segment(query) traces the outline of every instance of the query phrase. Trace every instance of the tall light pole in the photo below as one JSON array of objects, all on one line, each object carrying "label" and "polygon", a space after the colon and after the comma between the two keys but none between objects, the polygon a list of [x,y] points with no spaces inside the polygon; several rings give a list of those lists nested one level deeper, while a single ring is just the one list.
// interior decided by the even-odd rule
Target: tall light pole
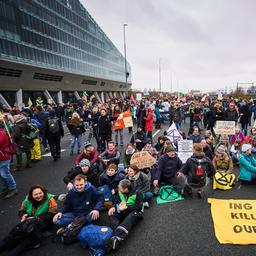
[{"label": "tall light pole", "polygon": [[159,58],[159,90],[161,94],[162,88],[161,75],[161,58]]},{"label": "tall light pole", "polygon": [[127,24],[123,24],[123,35],[124,45],[124,49],[125,65],[125,79],[126,93],[126,97],[128,97],[128,92],[127,77],[128,79],[127,65],[126,50],[126,37],[125,30],[126,26],[128,26]]}]

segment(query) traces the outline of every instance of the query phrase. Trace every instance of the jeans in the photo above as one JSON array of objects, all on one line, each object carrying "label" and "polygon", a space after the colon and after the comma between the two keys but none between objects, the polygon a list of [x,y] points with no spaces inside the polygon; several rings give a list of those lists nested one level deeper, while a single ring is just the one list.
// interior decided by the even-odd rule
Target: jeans
[{"label": "jeans", "polygon": [[123,145],[123,129],[119,129],[121,130],[116,130],[115,133],[115,138],[117,146],[119,144],[118,141],[119,143],[118,136],[119,134],[120,138],[120,144]]},{"label": "jeans", "polygon": [[7,160],[3,161],[0,161],[0,179],[2,180],[3,184],[3,189],[7,189],[9,190],[16,189],[16,183],[11,173],[10,172],[10,164],[11,160]]},{"label": "jeans", "polygon": [[77,151],[80,152],[81,144],[82,134],[73,134],[71,135],[72,139],[71,146],[70,145],[71,151],[72,152],[73,152],[75,145],[76,141],[77,143]]},{"label": "jeans", "polygon": [[[70,224],[77,216],[75,215],[71,212],[68,212],[61,215],[63,216],[57,220],[57,221],[53,223],[60,226],[66,226]],[[92,216],[89,214],[88,214],[85,216],[86,220],[86,224],[92,223],[93,221]]]}]

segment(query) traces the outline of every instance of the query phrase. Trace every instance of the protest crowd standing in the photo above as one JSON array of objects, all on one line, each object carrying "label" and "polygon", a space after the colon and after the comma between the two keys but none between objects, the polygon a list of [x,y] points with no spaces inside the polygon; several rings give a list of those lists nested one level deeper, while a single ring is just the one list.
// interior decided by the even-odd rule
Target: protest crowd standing
[{"label": "protest crowd standing", "polygon": [[[63,180],[66,185],[66,191],[60,191],[63,209],[57,207],[57,196],[50,194],[38,179],[39,184],[32,186],[23,202],[19,212],[21,220],[0,243],[0,253],[7,250],[11,251],[12,255],[18,255],[27,249],[39,247],[44,238],[43,232],[51,230],[53,225],[57,227],[57,234],[65,244],[75,242],[85,228],[100,218],[106,211],[110,221],[108,226],[112,229],[111,235],[104,241],[104,245],[91,255],[102,255],[118,249],[124,243],[131,229],[142,220],[145,209],[150,207],[153,195],[159,196],[162,186],[171,185],[174,191],[186,199],[196,192],[198,198],[205,197],[205,187],[210,185],[214,189],[231,190],[237,178],[246,184],[256,183],[256,161],[253,155],[256,151],[256,128],[250,119],[255,120],[256,102],[228,97],[220,100],[216,97],[193,97],[185,96],[181,98],[146,98],[139,101],[132,97],[125,99],[116,98],[102,104],[93,97],[89,100],[83,99],[77,104],[68,103],[63,105],[45,104],[40,97],[34,106],[8,109],[3,105],[0,117],[0,176],[3,183],[0,194],[7,200],[18,193],[18,187],[11,171],[18,172],[31,167],[42,160],[41,155],[50,150],[54,165],[61,157],[61,140],[64,136],[64,128],[69,130],[72,140],[69,147],[70,156],[76,154],[74,165],[71,170],[67,170]],[[181,152],[181,140],[190,142],[191,147],[189,151],[190,155],[183,159]],[[160,129],[164,122],[170,125],[169,129],[157,137],[153,137],[153,128]],[[142,166],[139,160],[136,165],[135,156],[150,158],[150,166]],[[123,131],[129,127],[129,143],[125,146]],[[219,131],[214,127],[224,121],[225,130]],[[235,177],[234,165],[241,169],[239,177]],[[225,176],[228,184],[219,184],[217,180]],[[130,120],[130,125],[126,126],[123,120],[125,114]],[[184,122],[189,123],[189,132],[185,133]],[[19,238],[14,238],[19,231]],[[83,145],[82,138],[86,141]]]}]

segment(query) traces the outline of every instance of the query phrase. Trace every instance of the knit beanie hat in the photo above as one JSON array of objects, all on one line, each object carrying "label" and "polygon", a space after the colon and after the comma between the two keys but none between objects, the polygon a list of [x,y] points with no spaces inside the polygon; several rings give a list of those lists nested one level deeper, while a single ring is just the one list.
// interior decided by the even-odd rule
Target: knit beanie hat
[{"label": "knit beanie hat", "polygon": [[173,146],[172,145],[168,145],[165,151],[166,153],[171,152],[175,152],[175,150]]},{"label": "knit beanie hat", "polygon": [[243,144],[242,147],[242,152],[246,152],[248,150],[252,148],[253,147],[249,144]]},{"label": "knit beanie hat", "polygon": [[90,166],[90,161],[87,159],[82,159],[79,164],[80,167],[85,166],[91,167]]},{"label": "knit beanie hat", "polygon": [[224,145],[220,145],[217,149],[217,153],[224,154],[226,151]]}]

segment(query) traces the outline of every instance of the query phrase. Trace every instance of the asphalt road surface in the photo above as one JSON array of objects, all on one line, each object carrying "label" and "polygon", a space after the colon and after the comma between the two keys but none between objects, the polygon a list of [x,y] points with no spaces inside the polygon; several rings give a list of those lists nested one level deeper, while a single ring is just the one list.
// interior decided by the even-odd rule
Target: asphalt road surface
[{"label": "asphalt road surface", "polygon": [[[229,256],[244,255],[251,256],[256,255],[256,246],[250,245],[246,246],[232,245],[221,245],[215,237],[213,224],[210,212],[210,206],[207,202],[207,197],[230,199],[255,199],[255,188],[252,186],[242,186],[238,182],[235,187],[229,191],[215,191],[214,194],[210,192],[205,195],[203,199],[199,199],[195,196],[185,200],[172,203],[157,205],[154,198],[149,209],[145,210],[144,218],[131,233],[118,252],[110,255],[125,255],[129,256],[136,255],[162,255],[183,256],[196,255],[219,256],[225,255]],[[14,176],[18,185],[19,194],[8,200],[0,198],[0,239],[19,221],[17,213],[21,203],[27,193],[30,186],[36,183],[44,184],[50,192],[56,194],[60,194],[65,192],[65,186],[62,180],[66,172],[71,169],[76,155],[70,157],[68,147],[70,143],[70,137],[67,132],[62,141],[62,158],[55,163],[48,154],[44,155],[39,163],[33,164],[33,168],[14,173]],[[87,255],[87,250],[80,247],[79,243],[67,246],[55,241],[50,237],[37,249],[33,249],[23,254],[29,256],[50,256]],[[98,224],[108,225],[108,219],[105,212]],[[129,142],[131,136],[126,129],[124,135],[125,143]],[[162,130],[155,136],[154,140],[164,131]],[[169,128],[165,125],[164,129]]]}]

